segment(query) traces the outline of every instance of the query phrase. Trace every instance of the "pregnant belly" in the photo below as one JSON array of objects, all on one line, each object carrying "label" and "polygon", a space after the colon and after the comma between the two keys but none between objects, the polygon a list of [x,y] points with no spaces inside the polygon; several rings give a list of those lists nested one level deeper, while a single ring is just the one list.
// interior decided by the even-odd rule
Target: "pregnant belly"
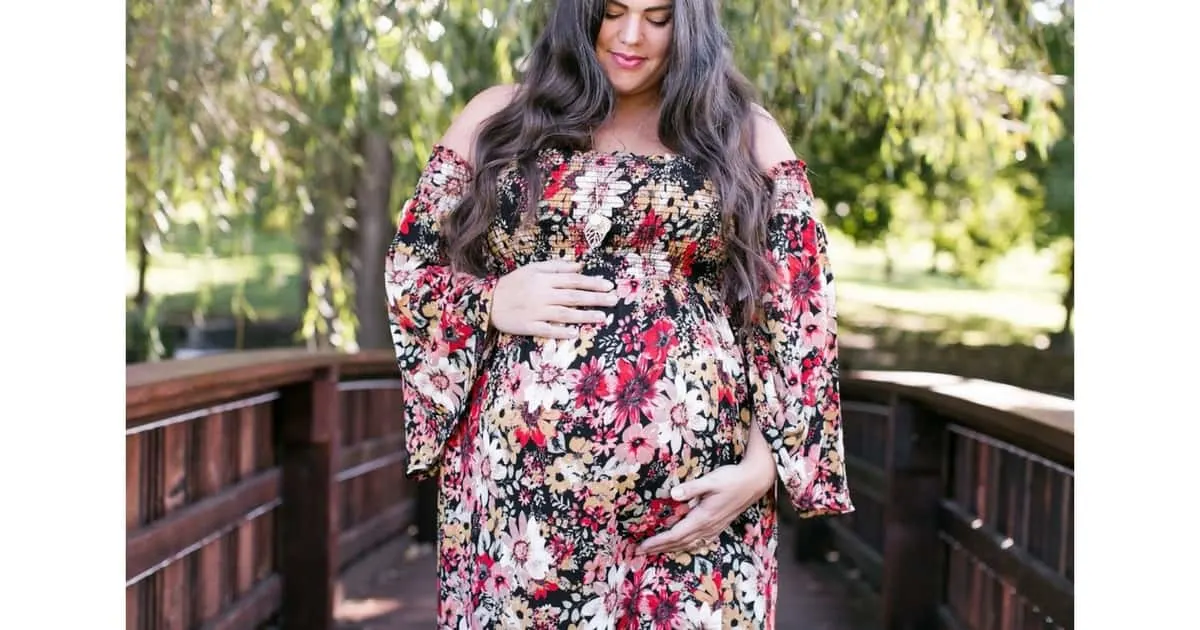
[{"label": "pregnant belly", "polygon": [[[658,318],[647,329],[621,329],[619,324],[587,330],[576,340],[517,338],[502,340],[492,357],[490,385],[481,406],[493,461],[508,460],[518,471],[526,500],[541,491],[571,499],[561,503],[579,506],[578,518],[637,541],[675,523],[689,508],[668,497],[673,486],[739,460],[747,436],[739,417],[741,369],[740,354],[719,320],[700,317]],[[633,335],[646,341],[635,348],[622,346]],[[690,327],[680,331],[680,319]]]}]

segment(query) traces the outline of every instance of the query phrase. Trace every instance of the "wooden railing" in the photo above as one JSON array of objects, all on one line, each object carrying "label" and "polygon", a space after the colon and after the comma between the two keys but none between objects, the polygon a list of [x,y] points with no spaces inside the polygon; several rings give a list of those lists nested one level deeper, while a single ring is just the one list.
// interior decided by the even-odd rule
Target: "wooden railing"
[{"label": "wooden railing", "polygon": [[[284,350],[251,352],[127,367],[127,629],[173,628],[331,628],[338,570],[399,532],[411,521],[410,485],[404,475],[403,435],[394,359],[390,352],[345,355]],[[886,630],[1073,628],[1073,402],[997,384],[941,375],[879,372],[847,374],[843,382],[848,474],[857,512],[827,520],[841,555],[878,593]]]},{"label": "wooden railing", "polygon": [[272,621],[296,629],[332,628],[335,583],[340,568],[407,526],[412,508],[404,473],[403,428],[393,354],[386,352],[346,355],[285,350],[240,353],[127,367],[127,629],[132,630],[200,628],[209,629],[257,628]]},{"label": "wooden railing", "polygon": [[839,553],[879,595],[885,630],[978,630],[1071,629],[1073,625],[1073,518],[1074,402],[995,383],[927,373],[861,372],[848,374],[842,384],[848,476],[857,511],[828,521]]}]

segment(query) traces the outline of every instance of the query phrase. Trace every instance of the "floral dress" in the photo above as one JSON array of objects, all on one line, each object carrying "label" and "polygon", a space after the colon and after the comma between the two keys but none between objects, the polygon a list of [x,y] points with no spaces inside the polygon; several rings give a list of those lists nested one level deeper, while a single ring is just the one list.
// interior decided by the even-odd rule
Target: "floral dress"
[{"label": "floral dress", "polygon": [[[439,477],[439,629],[618,629],[773,628],[776,593],[776,499],[774,491],[748,509],[708,545],[682,553],[636,555],[637,543],[677,523],[691,507],[669,497],[673,486],[742,459],[754,417],[772,450],[785,493],[802,517],[852,511],[843,461],[833,280],[829,269],[824,227],[812,214],[812,195],[802,161],[785,161],[770,168],[774,196],[768,246],[779,278],[759,296],[766,317],[746,338],[735,333],[719,286],[726,247],[714,184],[686,157],[547,148],[538,157],[544,188],[534,222],[519,207],[528,185],[513,167],[500,176],[500,210],[487,236],[488,275],[479,278],[450,269],[438,225],[462,199],[473,169],[460,155],[439,144],[404,209],[386,263],[389,312],[402,380],[409,475]],[[577,339],[558,340],[501,333],[489,326],[489,311],[496,279],[522,265],[555,258],[583,261],[584,273],[612,280],[620,299],[603,323],[582,325]]]}]

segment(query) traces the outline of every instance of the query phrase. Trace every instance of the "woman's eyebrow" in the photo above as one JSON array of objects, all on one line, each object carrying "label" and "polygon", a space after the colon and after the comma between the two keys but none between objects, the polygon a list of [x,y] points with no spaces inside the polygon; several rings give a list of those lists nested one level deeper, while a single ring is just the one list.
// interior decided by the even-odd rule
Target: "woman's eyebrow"
[{"label": "woman's eyebrow", "polygon": [[[645,12],[669,10],[673,8],[673,3],[667,3],[669,4],[657,5],[644,9]],[[607,4],[615,5],[624,9],[628,9],[628,6],[618,0],[608,0]]]}]

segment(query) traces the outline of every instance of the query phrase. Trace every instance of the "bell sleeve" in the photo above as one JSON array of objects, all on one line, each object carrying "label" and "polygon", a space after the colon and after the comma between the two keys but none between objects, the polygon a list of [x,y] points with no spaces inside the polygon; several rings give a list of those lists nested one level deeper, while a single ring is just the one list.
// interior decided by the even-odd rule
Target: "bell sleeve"
[{"label": "bell sleeve", "polygon": [[813,197],[804,162],[793,159],[774,165],[767,173],[773,184],[772,212],[768,224],[768,258],[776,275],[764,288],[760,300],[760,315],[746,337],[751,410],[772,452],[780,479],[800,518],[853,512],[846,479],[839,383],[837,332],[834,281],[827,255],[827,233],[822,223],[813,214]]},{"label": "bell sleeve", "polygon": [[463,415],[478,373],[490,322],[490,305],[497,276],[478,277],[451,269],[441,231],[442,220],[462,202],[473,168],[453,150],[438,144],[421,174],[412,196],[405,201],[396,232],[385,260],[385,278],[390,326],[402,384],[407,474],[418,478],[432,476],[438,468],[444,446]]}]

